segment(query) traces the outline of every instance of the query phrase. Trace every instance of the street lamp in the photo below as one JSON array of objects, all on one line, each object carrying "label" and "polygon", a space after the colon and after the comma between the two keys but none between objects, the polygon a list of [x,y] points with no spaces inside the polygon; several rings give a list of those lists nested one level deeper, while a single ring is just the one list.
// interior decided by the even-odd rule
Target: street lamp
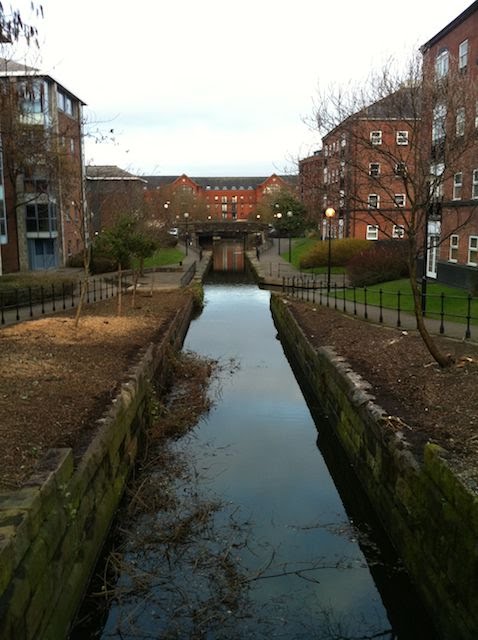
[{"label": "street lamp", "polygon": [[327,291],[330,292],[331,267],[331,232],[332,220],[336,213],[332,207],[328,207],[325,211],[325,215],[327,219],[328,223],[328,258],[327,281]]},{"label": "street lamp", "polygon": [[291,211],[287,211],[287,216],[289,220],[288,226],[289,228],[289,263],[293,262],[292,261],[291,256],[291,239],[292,233],[290,225],[293,216],[293,212]]},{"label": "street lamp", "polygon": [[189,245],[188,236],[188,223],[189,213],[187,212],[184,213],[185,225],[185,249],[186,257],[188,254],[188,243]]},{"label": "street lamp", "polygon": [[[281,231],[279,227],[278,232],[278,252],[279,256],[281,252],[280,249],[280,241],[281,235],[280,237]],[[282,217],[282,213],[278,212],[276,215],[277,218],[280,224],[280,222]],[[278,206],[277,204],[276,206]]]}]

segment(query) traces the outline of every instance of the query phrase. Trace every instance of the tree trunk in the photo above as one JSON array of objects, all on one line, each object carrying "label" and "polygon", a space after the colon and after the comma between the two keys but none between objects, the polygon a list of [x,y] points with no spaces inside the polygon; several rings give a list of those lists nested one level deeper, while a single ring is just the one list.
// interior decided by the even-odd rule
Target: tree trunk
[{"label": "tree trunk", "polygon": [[117,314],[119,316],[121,316],[122,312],[122,268],[121,263],[118,263],[118,285],[117,299],[118,297]]},{"label": "tree trunk", "polygon": [[413,297],[414,307],[414,312],[417,324],[417,329],[428,351],[441,368],[445,368],[450,366],[453,362],[453,360],[449,354],[444,354],[440,349],[433,338],[430,334],[425,324],[421,304],[421,296],[417,284],[415,260],[412,260],[413,264],[409,265],[410,280]]}]

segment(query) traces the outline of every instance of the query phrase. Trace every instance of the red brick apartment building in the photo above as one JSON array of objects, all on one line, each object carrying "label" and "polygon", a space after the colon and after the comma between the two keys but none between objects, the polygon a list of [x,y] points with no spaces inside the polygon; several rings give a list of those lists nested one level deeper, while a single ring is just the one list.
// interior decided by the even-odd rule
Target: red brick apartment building
[{"label": "red brick apartment building", "polygon": [[[437,174],[444,171],[442,183],[437,194],[437,215],[432,215],[428,225],[428,252],[426,268],[428,277],[436,278],[443,282],[465,286],[476,286],[478,275],[478,63],[478,2],[473,2],[469,7],[422,46],[424,83],[454,87],[459,82],[461,86],[450,96],[442,99],[439,91],[435,92],[437,98],[427,103],[427,110],[423,114],[423,121],[428,123],[427,140],[431,154],[431,172]],[[448,158],[452,154],[457,158],[451,163]]]},{"label": "red brick apartment building", "polygon": [[410,172],[413,167],[413,155],[410,151],[414,130],[407,91],[401,90],[365,108],[344,121],[324,136],[322,150],[299,162],[299,185],[304,204],[315,209],[318,224],[322,237],[328,236],[328,223],[322,215],[326,207],[333,207],[337,213],[331,224],[331,236],[336,237],[351,237],[372,240],[402,238],[410,210],[403,178],[404,166]]},{"label": "red brick apartment building", "polygon": [[321,150],[299,162],[299,182],[301,199],[311,214],[313,209],[324,238],[329,227],[323,216],[326,207],[331,206],[337,211],[331,231],[334,237],[347,236],[372,240],[403,237],[412,207],[418,210],[420,201],[427,204],[420,209],[425,224],[416,231],[427,239],[424,261],[427,277],[465,287],[477,286],[478,269],[478,2],[473,2],[469,7],[422,46],[423,72],[419,88],[421,108],[414,107],[412,98],[407,106],[406,91],[399,91],[359,112],[341,123],[323,137]]},{"label": "red brick apartment building", "polygon": [[263,199],[278,193],[282,190],[294,191],[296,186],[294,177],[274,175],[267,177],[191,177],[183,174],[179,176],[143,176],[147,183],[146,192],[149,199],[156,198],[159,207],[163,207],[169,218],[171,225],[176,221],[180,222],[184,220],[184,213],[188,214],[190,219],[211,220],[248,220],[256,217],[257,207]]},{"label": "red brick apartment building", "polygon": [[77,252],[82,248],[83,182],[82,116],[83,102],[49,75],[45,75],[33,68],[10,60],[0,59],[1,107],[0,111],[1,129],[0,198],[0,273],[47,269],[64,265],[69,255]]}]

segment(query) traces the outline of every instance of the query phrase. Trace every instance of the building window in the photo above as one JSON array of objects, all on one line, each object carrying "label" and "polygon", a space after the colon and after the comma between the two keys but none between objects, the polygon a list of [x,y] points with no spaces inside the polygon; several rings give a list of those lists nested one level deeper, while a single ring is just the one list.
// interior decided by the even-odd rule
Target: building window
[{"label": "building window", "polygon": [[478,199],[478,169],[474,169],[473,171],[472,178],[472,198],[474,199]]},{"label": "building window", "polygon": [[368,207],[371,209],[378,209],[379,207],[379,196],[376,194],[369,194],[368,199]]},{"label": "building window", "polygon": [[448,50],[443,50],[437,55],[435,63],[435,68],[436,78],[439,79],[443,78],[447,75],[449,66],[449,54]]},{"label": "building window", "polygon": [[460,200],[462,196],[462,182],[463,176],[462,172],[459,172],[454,174],[453,190],[453,200]]},{"label": "building window", "polygon": [[433,163],[430,168],[430,195],[436,199],[440,199],[443,195],[443,176],[445,167],[443,163]]},{"label": "building window", "polygon": [[432,132],[432,143],[434,144],[444,139],[445,135],[445,126],[446,116],[447,110],[445,104],[437,104],[433,109]]},{"label": "building window", "polygon": [[469,236],[468,257],[468,264],[472,266],[478,266],[478,236]]},{"label": "building window", "polygon": [[59,110],[73,117],[74,110],[73,103],[70,97],[61,91],[57,89],[57,105]]},{"label": "building window", "polygon": [[450,262],[457,262],[458,258],[459,236],[455,234],[450,236],[449,247],[449,258],[448,258]]},{"label": "building window", "polygon": [[378,130],[376,131],[371,131],[370,134],[370,141],[372,145],[381,145],[382,143],[382,131]]},{"label": "building window", "polygon": [[460,70],[462,70],[466,69],[468,62],[468,50],[469,52],[468,40],[464,40],[466,41],[461,42],[459,46],[459,53],[458,66]]},{"label": "building window", "polygon": [[394,172],[397,177],[406,177],[406,164],[403,162],[398,162],[400,163],[395,164]]},{"label": "building window", "polygon": [[396,141],[397,145],[402,145],[400,146],[408,145],[408,136],[409,132],[407,131],[397,131],[396,134]]},{"label": "building window", "polygon": [[456,116],[456,136],[464,136],[465,130],[465,107],[461,107],[457,109]]},{"label": "building window", "polygon": [[395,206],[400,207],[405,207],[406,201],[406,195],[404,194],[394,194],[394,200]]},{"label": "building window", "polygon": [[370,163],[369,166],[369,175],[373,177],[378,177],[380,174],[380,164],[378,163]]},{"label": "building window", "polygon": [[397,239],[401,239],[404,237],[405,233],[405,229],[404,225],[393,225],[392,232],[392,238]]},{"label": "building window", "polygon": [[33,234],[40,233],[55,233],[57,229],[56,206],[51,202],[49,203],[31,203],[26,206],[26,231]]},{"label": "building window", "polygon": [[367,225],[366,235],[366,239],[369,240],[378,240],[378,225]]}]

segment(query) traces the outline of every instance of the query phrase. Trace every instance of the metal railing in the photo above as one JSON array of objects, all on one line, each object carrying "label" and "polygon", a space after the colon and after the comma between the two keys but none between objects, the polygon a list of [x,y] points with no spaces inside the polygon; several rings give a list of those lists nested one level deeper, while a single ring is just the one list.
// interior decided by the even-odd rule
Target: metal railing
[{"label": "metal railing", "polygon": [[[282,278],[282,291],[299,299],[339,310],[352,315],[398,327],[416,325],[413,309],[413,298],[410,292],[363,288],[347,286],[344,278],[342,284],[335,281],[329,285],[315,276],[307,274]],[[469,294],[461,297],[448,295],[442,292],[438,294],[427,293],[425,320],[441,334],[468,339],[472,338],[471,327],[478,324],[478,315],[472,315],[478,301]],[[457,311],[457,301],[462,305],[463,313]]]},{"label": "metal railing", "polygon": [[[80,298],[81,284],[78,280],[77,282],[53,284],[49,286],[32,286],[0,291],[0,324],[4,325],[10,323],[32,318],[59,311],[75,308]],[[108,299],[116,296],[118,292],[117,275],[113,273],[108,277],[103,276],[89,278],[85,298],[86,303],[95,302]],[[124,293],[130,285],[127,281],[123,281],[122,288]]]}]

